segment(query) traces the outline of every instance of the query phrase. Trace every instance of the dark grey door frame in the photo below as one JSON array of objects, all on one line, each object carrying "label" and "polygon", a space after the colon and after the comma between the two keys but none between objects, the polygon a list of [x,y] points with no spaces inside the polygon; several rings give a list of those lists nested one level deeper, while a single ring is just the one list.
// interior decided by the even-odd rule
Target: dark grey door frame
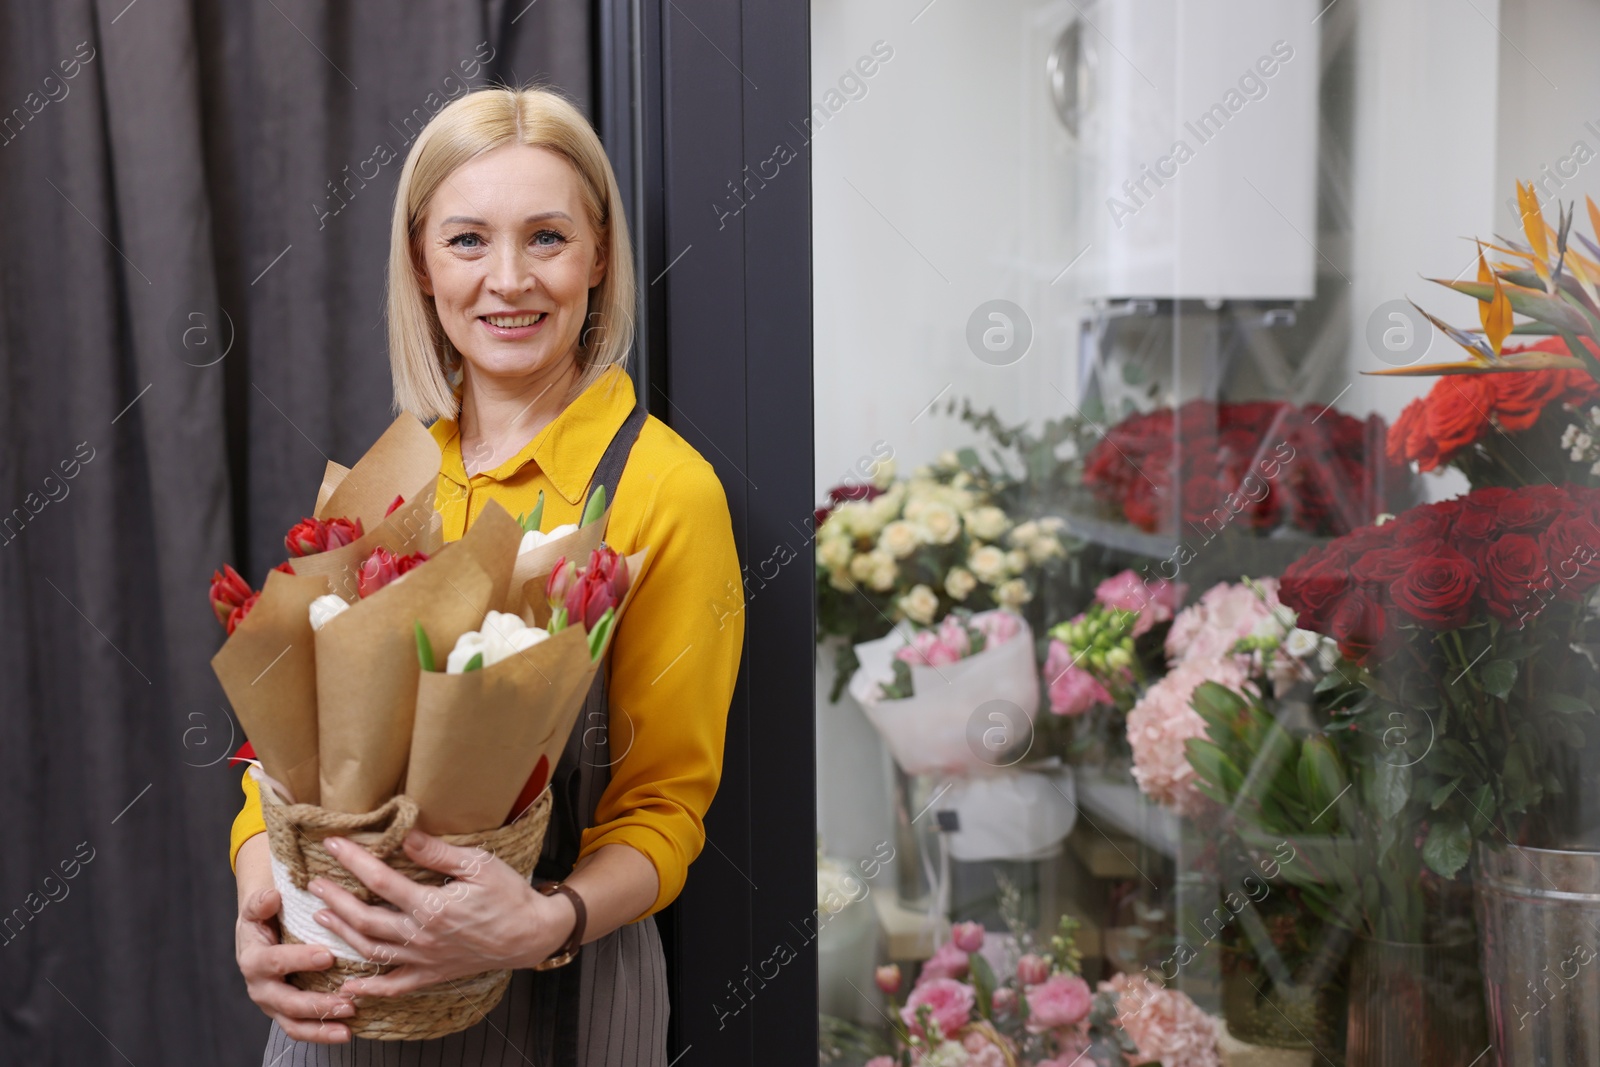
[{"label": "dark grey door frame", "polygon": [[[744,569],[745,660],[730,716],[721,788],[706,820],[708,843],[678,901],[661,915],[673,995],[672,1057],[685,1065],[814,1065],[817,1015],[812,511],[814,462],[811,330],[810,154],[802,131],[809,113],[809,7],[797,0],[599,0],[599,120],[615,161],[626,158],[641,267],[640,384],[655,412],[714,464],[726,489]],[[683,610],[713,612],[735,625],[725,590],[683,590]]]}]

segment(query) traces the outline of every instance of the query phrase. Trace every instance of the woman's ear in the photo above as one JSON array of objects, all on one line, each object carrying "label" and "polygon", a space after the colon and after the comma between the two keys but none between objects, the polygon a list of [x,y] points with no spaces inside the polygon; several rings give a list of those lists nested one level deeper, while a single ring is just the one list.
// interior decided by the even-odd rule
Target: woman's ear
[{"label": "woman's ear", "polygon": [[425,295],[430,297],[434,296],[431,277],[424,259],[414,247],[411,256],[414,274],[421,290]]},{"label": "woman's ear", "polygon": [[595,262],[592,268],[588,287],[592,289],[603,281],[606,273],[608,240],[607,235],[601,234],[599,239],[596,243],[596,255]]}]

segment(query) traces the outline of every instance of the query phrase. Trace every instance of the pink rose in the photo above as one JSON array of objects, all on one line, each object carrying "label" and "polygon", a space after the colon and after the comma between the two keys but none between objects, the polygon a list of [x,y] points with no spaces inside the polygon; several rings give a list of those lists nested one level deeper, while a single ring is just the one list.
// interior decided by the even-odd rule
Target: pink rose
[{"label": "pink rose", "polygon": [[902,979],[900,968],[894,963],[877,967],[874,974],[875,982],[878,988],[887,995],[892,995],[899,990]]},{"label": "pink rose", "polygon": [[936,667],[957,662],[961,657],[961,653],[941,640],[939,633],[932,630],[921,630],[914,635],[910,644],[897,650],[896,657],[912,665],[926,665]]},{"label": "pink rose", "polygon": [[1050,967],[1048,962],[1036,954],[1031,953],[1023,955],[1019,960],[1017,967],[1017,979],[1023,986],[1033,986],[1042,984],[1048,980],[1050,973]]},{"label": "pink rose", "polygon": [[1000,610],[977,613],[972,617],[971,625],[986,636],[987,647],[993,647],[1004,643],[1017,635],[1021,629],[1021,620],[1011,612]]},{"label": "pink rose", "polygon": [[968,1024],[975,1005],[975,994],[970,986],[950,978],[937,978],[918,985],[910,995],[901,1012],[902,1019],[910,1031],[917,1036],[928,1037],[921,1028],[917,1017],[918,1011],[925,1006],[929,1009],[932,1020],[944,1037],[951,1037]]},{"label": "pink rose", "polygon": [[1092,1005],[1092,994],[1087,984],[1080,976],[1056,975],[1042,984],[1029,986],[1026,991],[1030,1012],[1026,1028],[1033,1033],[1075,1026],[1088,1015]]},{"label": "pink rose", "polygon": [[953,941],[944,944],[924,963],[916,982],[918,987],[930,981],[947,978],[954,979],[963,977],[968,973],[969,965],[968,954],[960,950]]},{"label": "pink rose", "polygon": [[1092,674],[1074,665],[1073,656],[1068,646],[1058,640],[1051,640],[1044,669],[1044,676],[1048,687],[1051,711],[1058,715],[1081,715],[1097,704],[1112,704],[1112,696]]},{"label": "pink rose", "polygon": [[940,643],[957,652],[959,657],[965,657],[971,653],[971,641],[966,629],[959,618],[953,614],[947,616],[940,624],[937,631]]},{"label": "pink rose", "polygon": [[1095,596],[1098,601],[1110,608],[1139,613],[1132,634],[1137,637],[1150,630],[1156,623],[1171,620],[1188,587],[1161,578],[1153,581],[1139,577],[1130,568],[1104,581],[1097,586]]},{"label": "pink rose", "polygon": [[983,948],[985,936],[985,929],[981,924],[969,921],[955,924],[952,928],[952,934],[951,941],[963,952],[969,953],[979,952]]},{"label": "pink rose", "polygon": [[977,1031],[971,1031],[961,1040],[961,1046],[968,1055],[968,1067],[1007,1067],[1007,1060],[1004,1052],[984,1033]]}]

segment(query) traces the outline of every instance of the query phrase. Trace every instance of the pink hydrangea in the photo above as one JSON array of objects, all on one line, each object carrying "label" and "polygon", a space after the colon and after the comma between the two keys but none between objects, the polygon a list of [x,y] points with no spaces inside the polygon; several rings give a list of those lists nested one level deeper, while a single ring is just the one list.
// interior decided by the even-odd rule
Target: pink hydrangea
[{"label": "pink hydrangea", "polygon": [[1118,974],[1111,981],[1100,983],[1100,991],[1117,993],[1118,1023],[1137,1046],[1140,1060],[1157,1060],[1165,1067],[1220,1067],[1216,1022],[1181,991],[1166,989],[1141,975]]},{"label": "pink hydrangea", "polygon": [[915,984],[919,987],[927,982],[944,978],[958,979],[964,977],[968,973],[969,963],[968,953],[964,952],[953,942],[946,942],[924,963]]},{"label": "pink hydrangea", "polygon": [[1072,651],[1060,640],[1051,640],[1044,669],[1044,675],[1048,688],[1051,711],[1055,714],[1073,716],[1082,714],[1098,704],[1112,704],[1112,696],[1090,672],[1074,665]]},{"label": "pink hydrangea", "polygon": [[1088,1016],[1092,1005],[1092,996],[1089,986],[1081,977],[1062,974],[1057,974],[1042,984],[1027,987],[1026,992],[1029,1014],[1026,1026],[1031,1033],[1038,1033],[1075,1026]]},{"label": "pink hydrangea", "polygon": [[968,1023],[976,1002],[973,988],[952,978],[936,978],[926,982],[920,981],[901,1010],[902,1021],[914,1035],[926,1037],[917,1018],[918,1012],[924,1005],[928,1008],[933,1022],[945,1037],[952,1037]]},{"label": "pink hydrangea", "polygon": [[1255,582],[1263,596],[1241,583],[1222,583],[1211,588],[1194,604],[1178,614],[1167,636],[1166,649],[1169,659],[1176,662],[1187,659],[1217,659],[1228,655],[1238,639],[1249,636],[1279,608],[1276,579],[1266,578]]},{"label": "pink hydrangea", "polygon": [[1132,633],[1137,636],[1149,631],[1155,624],[1172,619],[1187,590],[1187,586],[1162,579],[1151,581],[1136,575],[1130,568],[1102,581],[1096,588],[1095,597],[1099,602],[1111,608],[1139,613]]},{"label": "pink hydrangea", "polygon": [[1002,644],[1014,637],[1021,631],[1021,619],[1010,611],[998,610],[976,613],[971,619],[971,626],[985,635],[987,648]]},{"label": "pink hydrangea", "polygon": [[1167,805],[1181,815],[1192,816],[1202,812],[1209,801],[1193,786],[1193,770],[1187,759],[1185,741],[1205,734],[1205,722],[1189,704],[1195,689],[1204,681],[1213,681],[1238,691],[1252,690],[1244,668],[1235,658],[1217,660],[1193,659],[1177,662],[1168,674],[1151,686],[1128,714],[1126,728],[1133,759],[1133,776],[1145,794],[1158,803]]}]

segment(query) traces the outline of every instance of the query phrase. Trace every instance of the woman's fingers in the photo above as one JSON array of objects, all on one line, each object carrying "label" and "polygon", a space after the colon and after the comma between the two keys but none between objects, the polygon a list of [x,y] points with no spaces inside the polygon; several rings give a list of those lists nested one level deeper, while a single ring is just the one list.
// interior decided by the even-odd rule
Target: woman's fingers
[{"label": "woman's fingers", "polygon": [[365,958],[378,964],[390,964],[402,961],[403,946],[381,939],[376,941],[344,920],[337,912],[326,909],[315,912],[315,920],[341,938]]},{"label": "woman's fingers", "polygon": [[256,974],[279,978],[298,972],[325,970],[333,964],[333,957],[329,950],[320,946],[305,944],[277,945],[263,946],[256,950],[257,958]]},{"label": "woman's fingers", "polygon": [[[407,916],[391,908],[366,904],[341,887],[323,878],[317,878],[308,883],[308,889],[322,900],[328,910],[332,912],[348,927],[370,941],[402,942],[415,934],[415,923],[408,924]],[[345,938],[354,948],[370,958],[368,947]]]},{"label": "woman's fingers", "polygon": [[381,975],[371,977],[347,978],[341,988],[341,992],[352,996],[391,997],[414,991],[436,983],[442,980],[438,975],[410,964],[397,967]]},{"label": "woman's fingers", "polygon": [[349,1028],[345,1024],[315,1020],[305,1020],[275,1015],[274,1019],[286,1035],[295,1041],[312,1043],[333,1044],[347,1043],[350,1038]]},{"label": "woman's fingers", "polygon": [[422,866],[448,875],[454,878],[472,878],[494,857],[482,847],[469,848],[451,845],[438,838],[418,830],[412,830],[403,841],[405,853],[415,862]]},{"label": "woman's fingers", "polygon": [[[408,879],[361,847],[343,838],[330,836],[324,840],[324,845],[335,859],[362,882],[366,887],[403,910],[412,908],[422,887]],[[347,892],[325,879],[316,879],[322,884],[342,893]]]}]

